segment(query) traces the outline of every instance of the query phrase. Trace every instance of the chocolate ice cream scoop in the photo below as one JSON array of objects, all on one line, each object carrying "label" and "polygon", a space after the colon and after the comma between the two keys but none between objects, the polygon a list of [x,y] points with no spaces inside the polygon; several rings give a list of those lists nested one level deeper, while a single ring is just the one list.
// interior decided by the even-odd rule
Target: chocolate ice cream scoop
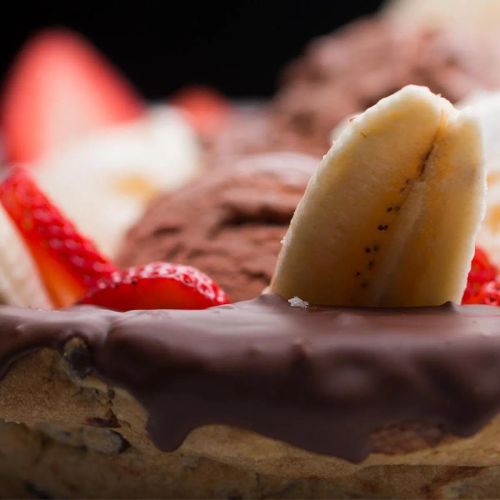
[{"label": "chocolate ice cream scoop", "polygon": [[176,192],[162,195],[151,204],[142,219],[132,228],[124,242],[118,259],[120,264],[127,266],[162,260],[193,265],[211,276],[220,284],[233,300],[240,300],[257,296],[268,284],[272,275],[282,240],[294,211],[318,162],[314,157],[290,153],[272,153],[245,157],[225,167],[218,168]]},{"label": "chocolate ice cream scoop", "polygon": [[449,26],[428,28],[422,25],[412,28],[381,17],[356,21],[336,33],[313,41],[304,54],[287,68],[284,77],[284,82],[274,101],[274,129],[280,136],[280,141],[308,144],[308,150],[314,150],[313,145],[326,151],[329,145],[331,130],[343,119],[372,105],[381,98],[408,84],[424,85],[453,102],[463,98],[474,90],[500,87],[500,45],[491,33],[482,33],[470,26],[467,31]]}]

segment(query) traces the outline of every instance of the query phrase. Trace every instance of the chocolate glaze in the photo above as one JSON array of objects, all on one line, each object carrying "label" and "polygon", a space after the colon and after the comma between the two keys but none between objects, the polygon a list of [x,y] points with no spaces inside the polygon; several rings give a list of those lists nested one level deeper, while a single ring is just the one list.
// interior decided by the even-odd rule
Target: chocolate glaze
[{"label": "chocolate glaze", "polygon": [[461,436],[472,435],[500,411],[500,307],[447,305],[431,308],[399,309],[293,308],[283,299],[270,295],[250,301],[199,311],[163,310],[120,313],[89,307],[80,307],[64,311],[38,311],[5,306],[0,308],[0,365],[3,375],[17,358],[42,347],[62,348],[70,338],[79,337],[88,344],[89,356],[78,357],[78,372],[83,372],[82,362],[104,380],[126,389],[140,401],[149,413],[148,432],[160,450],[174,450],[194,427],[209,424],[226,424],[242,427],[313,451],[359,461],[372,451],[370,435],[382,426],[396,422],[422,419],[438,422],[449,432]]}]

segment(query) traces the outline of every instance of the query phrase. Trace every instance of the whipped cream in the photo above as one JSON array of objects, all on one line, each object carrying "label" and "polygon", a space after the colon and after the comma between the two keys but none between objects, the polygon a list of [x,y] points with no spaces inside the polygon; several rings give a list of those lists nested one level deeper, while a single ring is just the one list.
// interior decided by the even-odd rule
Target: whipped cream
[{"label": "whipped cream", "polygon": [[475,94],[466,99],[461,103],[460,107],[468,107],[471,113],[477,118],[480,123],[485,165],[487,172],[487,178],[486,213],[479,230],[477,241],[488,253],[491,260],[500,266],[500,137],[500,92],[483,91]]}]

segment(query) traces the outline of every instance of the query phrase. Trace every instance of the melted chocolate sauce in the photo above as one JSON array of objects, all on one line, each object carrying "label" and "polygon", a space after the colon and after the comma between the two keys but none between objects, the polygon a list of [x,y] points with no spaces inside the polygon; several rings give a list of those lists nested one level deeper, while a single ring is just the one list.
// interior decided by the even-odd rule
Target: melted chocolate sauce
[{"label": "melted chocolate sauce", "polygon": [[[371,451],[370,434],[381,426],[400,421],[424,419],[442,422],[447,431],[460,436],[467,436],[477,431],[500,410],[500,308],[445,305],[441,307],[406,309],[291,308],[287,302],[275,296],[263,296],[254,300],[201,311],[136,311],[120,313],[89,307],[80,307],[64,311],[38,311],[5,306],[0,308],[0,368],[4,374],[16,359],[40,347],[63,348],[66,341],[75,336],[84,339],[89,348],[88,369],[112,384],[125,388],[141,402],[149,413],[148,432],[160,450],[174,450],[194,427],[209,424],[225,424],[243,427],[315,452],[333,455],[355,461],[363,459]],[[82,358],[77,369],[82,372]]]}]

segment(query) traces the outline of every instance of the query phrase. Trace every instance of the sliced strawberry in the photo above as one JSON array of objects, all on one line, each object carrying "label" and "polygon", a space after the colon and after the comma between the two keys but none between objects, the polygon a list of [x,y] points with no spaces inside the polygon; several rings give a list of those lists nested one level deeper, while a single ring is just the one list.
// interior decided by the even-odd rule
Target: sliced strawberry
[{"label": "sliced strawberry", "polygon": [[137,118],[143,113],[143,103],[125,79],[82,37],[70,31],[59,29],[53,29],[42,32],[31,39],[22,50],[10,71],[1,103],[1,125],[4,137],[7,161],[21,163],[34,161],[74,138],[97,129]]},{"label": "sliced strawberry", "polygon": [[73,223],[66,219],[39,188],[30,176],[23,169],[14,169],[0,185],[0,200],[24,239],[33,256],[45,285],[56,307],[65,307],[73,304],[78,300],[103,277],[110,276],[116,269],[107,258],[101,255],[92,242],[79,234]]},{"label": "sliced strawberry", "polygon": [[468,303],[481,304],[489,305],[500,306],[500,284],[497,279],[486,283],[482,284],[477,294],[472,297]]},{"label": "sliced strawberry", "polygon": [[203,309],[209,307],[229,303],[228,298],[222,289],[209,277],[193,267],[182,265],[160,262],[156,262],[142,266],[133,267],[123,271],[116,271],[111,277],[100,280],[96,287],[85,296],[81,303],[95,305],[119,311],[124,311],[138,309]]},{"label": "sliced strawberry", "polygon": [[482,286],[497,279],[498,272],[497,268],[489,259],[484,250],[476,246],[475,253],[471,264],[471,268],[468,276],[466,288],[462,299],[462,303],[470,304],[473,303],[480,303],[483,297],[482,292]]},{"label": "sliced strawberry", "polygon": [[229,116],[232,107],[229,101],[216,91],[208,87],[196,86],[192,86],[181,90],[171,98],[171,103],[181,109],[192,126],[202,135],[211,135],[220,131]]}]

